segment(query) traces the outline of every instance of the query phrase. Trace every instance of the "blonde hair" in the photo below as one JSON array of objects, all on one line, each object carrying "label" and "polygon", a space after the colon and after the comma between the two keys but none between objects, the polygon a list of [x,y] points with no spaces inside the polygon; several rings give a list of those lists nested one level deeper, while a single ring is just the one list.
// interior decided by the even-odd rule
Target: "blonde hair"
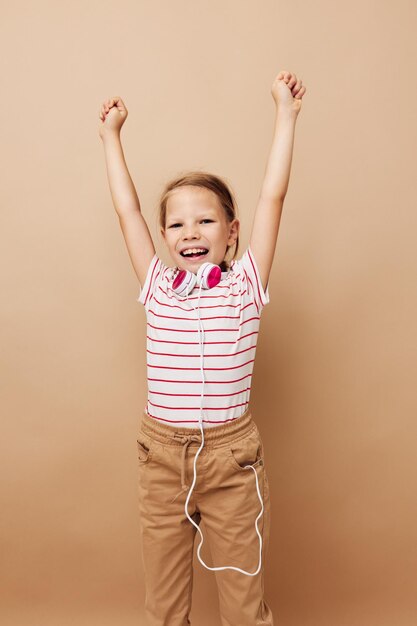
[{"label": "blonde hair", "polygon": [[[222,178],[204,171],[189,171],[178,176],[166,183],[159,200],[158,214],[160,227],[165,231],[166,223],[166,210],[167,202],[173,190],[183,186],[192,186],[205,188],[215,193],[224,211],[226,219],[229,223],[237,218],[237,204],[232,192],[227,184]],[[236,237],[234,254],[231,260],[236,258],[239,246],[239,236]],[[220,265],[222,271],[228,271],[230,268],[225,258]],[[226,256],[231,246],[227,246]]]}]

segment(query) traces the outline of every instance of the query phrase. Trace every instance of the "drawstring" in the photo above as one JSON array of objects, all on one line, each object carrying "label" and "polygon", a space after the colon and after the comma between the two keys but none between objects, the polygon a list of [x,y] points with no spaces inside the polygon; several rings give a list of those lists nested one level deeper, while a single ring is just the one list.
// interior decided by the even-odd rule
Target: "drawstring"
[{"label": "drawstring", "polygon": [[201,436],[193,434],[194,435],[182,435],[176,432],[173,436],[174,439],[179,440],[183,446],[182,452],[181,471],[181,480],[182,488],[178,494],[171,500],[171,504],[175,501],[178,496],[188,489],[188,486],[185,481],[185,457],[187,449],[189,445],[192,441],[201,443]]}]

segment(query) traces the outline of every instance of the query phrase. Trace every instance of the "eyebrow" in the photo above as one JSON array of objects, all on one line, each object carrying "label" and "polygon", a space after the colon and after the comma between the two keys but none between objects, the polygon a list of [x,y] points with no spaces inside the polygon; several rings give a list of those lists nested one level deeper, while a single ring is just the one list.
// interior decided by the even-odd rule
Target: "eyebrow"
[{"label": "eyebrow", "polygon": [[[196,218],[200,219],[201,217],[209,215],[211,217],[216,217],[217,215],[213,209],[207,209],[207,210],[197,215]],[[180,217],[176,217],[175,216],[167,218],[167,221],[180,221],[183,219]]]}]

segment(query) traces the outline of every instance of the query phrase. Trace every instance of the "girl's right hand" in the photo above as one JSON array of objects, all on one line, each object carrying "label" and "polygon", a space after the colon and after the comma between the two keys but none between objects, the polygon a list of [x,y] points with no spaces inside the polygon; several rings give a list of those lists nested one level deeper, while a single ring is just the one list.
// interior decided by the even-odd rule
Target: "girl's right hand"
[{"label": "girl's right hand", "polygon": [[103,102],[102,106],[99,113],[99,117],[101,121],[99,130],[100,138],[108,131],[119,132],[128,115],[128,111],[121,98],[115,97]]}]

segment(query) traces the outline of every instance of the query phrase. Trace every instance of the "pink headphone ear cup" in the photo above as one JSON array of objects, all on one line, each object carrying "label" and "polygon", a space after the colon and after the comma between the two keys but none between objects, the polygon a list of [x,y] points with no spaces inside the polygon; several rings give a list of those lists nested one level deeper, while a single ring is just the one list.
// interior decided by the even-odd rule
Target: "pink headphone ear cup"
[{"label": "pink headphone ear cup", "polygon": [[221,278],[221,268],[217,265],[207,262],[201,265],[198,270],[197,275],[197,281],[199,285],[201,283],[203,288],[209,289],[215,286],[220,282]]},{"label": "pink headphone ear cup", "polygon": [[195,285],[197,282],[197,276],[192,272],[185,270],[180,270],[174,280],[172,284],[172,289],[176,294],[181,295],[185,295],[193,290]]}]

